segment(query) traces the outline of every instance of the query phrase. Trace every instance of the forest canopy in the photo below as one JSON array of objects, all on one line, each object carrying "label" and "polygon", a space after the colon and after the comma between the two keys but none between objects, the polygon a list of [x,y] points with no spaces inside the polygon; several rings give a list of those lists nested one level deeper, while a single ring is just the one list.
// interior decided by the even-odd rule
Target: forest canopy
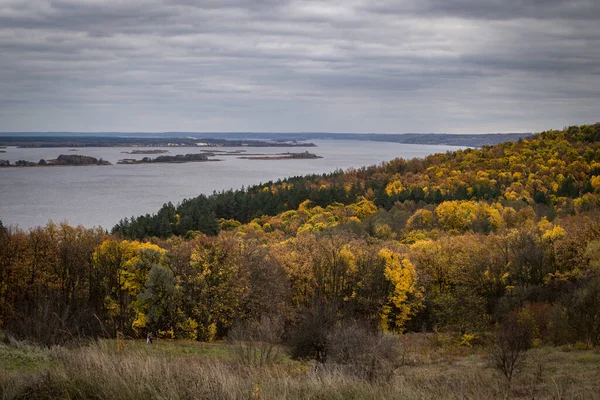
[{"label": "forest canopy", "polygon": [[466,335],[484,332],[511,315],[530,327],[536,340],[555,344],[579,341],[600,345],[600,129],[597,124],[544,132],[519,141],[408,160],[397,159],[371,167],[271,182],[242,190],[217,193],[163,206],[156,214],[122,220],[109,234],[101,230],[52,224],[27,231],[0,227],[0,325],[14,334],[49,342],[55,325],[67,326],[70,331],[92,336],[140,336],[151,330],[161,336],[208,341],[223,338],[240,321],[277,318],[291,337],[310,315],[326,324],[330,319],[359,321],[372,329],[398,333],[410,331],[447,331]]}]

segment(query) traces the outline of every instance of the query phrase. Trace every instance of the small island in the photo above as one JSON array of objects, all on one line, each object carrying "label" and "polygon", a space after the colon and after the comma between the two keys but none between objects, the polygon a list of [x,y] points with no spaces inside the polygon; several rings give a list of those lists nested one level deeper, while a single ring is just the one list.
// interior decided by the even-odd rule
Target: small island
[{"label": "small island", "polygon": [[246,150],[233,150],[229,151],[223,150],[218,150],[213,149],[209,150],[201,150],[202,152],[207,153],[218,153],[221,155],[237,155],[241,154],[246,153]]},{"label": "small island", "polygon": [[41,159],[38,163],[24,160],[19,160],[12,164],[7,160],[0,160],[0,167],[29,167],[52,166],[78,166],[101,165],[112,165],[111,163],[100,158],[100,159],[93,157],[81,155],[61,155],[55,159],[49,160]]},{"label": "small island", "polygon": [[120,153],[127,154],[162,154],[170,152],[167,150],[153,149],[155,150],[140,150],[124,151]]},{"label": "small island", "polygon": [[211,153],[196,153],[194,154],[190,154],[170,156],[160,156],[155,158],[145,157],[139,160],[133,159],[123,159],[118,161],[117,164],[125,164],[129,165],[134,164],[162,163],[179,163],[196,162],[217,161],[221,161],[217,159],[209,159],[209,156],[215,156]]},{"label": "small island", "polygon": [[278,160],[301,159],[318,159],[323,158],[307,151],[304,152],[296,153],[292,153],[288,152],[275,154],[271,156],[266,155],[256,156],[245,156],[237,157],[238,159],[257,160]]}]

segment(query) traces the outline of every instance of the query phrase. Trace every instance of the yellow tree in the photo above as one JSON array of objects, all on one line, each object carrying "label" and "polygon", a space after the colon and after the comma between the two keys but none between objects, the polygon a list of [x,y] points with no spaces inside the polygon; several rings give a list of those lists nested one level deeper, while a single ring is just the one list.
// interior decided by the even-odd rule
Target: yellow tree
[{"label": "yellow tree", "polygon": [[417,274],[414,265],[406,258],[386,248],[382,248],[379,253],[379,257],[385,262],[384,276],[390,285],[390,290],[388,298],[388,302],[383,308],[381,316],[381,325],[384,330],[402,331],[406,322],[421,308],[423,299],[421,290],[417,285]]},{"label": "yellow tree", "polygon": [[233,320],[241,316],[241,306],[248,294],[249,289],[247,276],[248,271],[243,268],[243,257],[244,243],[234,233],[229,232],[221,234],[217,239],[206,238],[199,242],[191,253],[190,266],[195,272],[195,276],[191,277],[195,289],[190,295],[194,305],[190,317],[198,323],[197,329],[198,339],[209,341],[223,335],[230,326]]},{"label": "yellow tree", "polygon": [[135,333],[146,326],[144,315],[134,309],[133,304],[137,296],[145,287],[149,272],[153,265],[166,265],[166,251],[154,244],[135,241],[108,239],[103,242],[96,250],[93,255],[93,264],[97,274],[104,277],[104,289],[97,295],[103,295],[107,316],[112,323],[115,335],[117,331]]},{"label": "yellow tree", "polygon": [[476,220],[477,216],[478,208],[476,204],[469,201],[447,201],[442,203],[436,208],[435,212],[441,226],[445,230],[449,232],[463,232],[470,228],[472,223]]}]

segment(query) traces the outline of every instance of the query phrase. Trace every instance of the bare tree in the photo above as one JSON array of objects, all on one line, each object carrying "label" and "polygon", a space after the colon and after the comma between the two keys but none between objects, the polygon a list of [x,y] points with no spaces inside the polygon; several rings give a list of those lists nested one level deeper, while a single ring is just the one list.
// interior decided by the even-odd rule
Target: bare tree
[{"label": "bare tree", "polygon": [[513,312],[506,319],[498,331],[496,343],[490,348],[490,358],[495,367],[500,370],[510,383],[515,373],[522,364],[525,358],[525,353],[531,348],[532,342],[532,332],[526,325],[519,323],[518,314]]}]

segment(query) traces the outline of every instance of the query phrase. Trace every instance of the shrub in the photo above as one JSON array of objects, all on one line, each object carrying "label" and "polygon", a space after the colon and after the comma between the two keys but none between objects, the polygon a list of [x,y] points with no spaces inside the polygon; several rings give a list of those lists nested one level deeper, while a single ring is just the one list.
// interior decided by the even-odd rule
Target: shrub
[{"label": "shrub", "polygon": [[521,309],[519,313],[519,321],[524,324],[526,320],[531,325],[530,329],[533,330],[533,338],[543,341],[547,341],[548,340],[551,315],[551,306],[547,303],[537,302],[539,303],[528,304]]},{"label": "shrub", "polygon": [[486,308],[485,299],[465,286],[458,286],[452,292],[446,293],[442,293],[432,296],[431,305],[431,313],[437,329],[450,332],[455,331],[461,334],[479,332],[485,329],[488,323],[488,318]]},{"label": "shrub", "polygon": [[405,364],[406,356],[406,348],[401,344],[399,336],[371,330],[354,322],[341,324],[327,334],[327,360],[328,364],[341,367],[349,374],[372,381],[381,380],[389,380],[394,372],[401,366]]},{"label": "shrub", "polygon": [[299,317],[298,323],[291,332],[288,342],[292,357],[302,359],[313,358],[317,363],[317,369],[333,370],[339,370],[351,375],[371,381],[389,378],[397,368],[404,364],[406,359],[406,347],[401,344],[400,336],[383,333],[367,321],[361,320],[340,320],[333,307],[318,302],[313,308],[305,310]]},{"label": "shrub", "polygon": [[325,303],[317,302],[313,307],[302,310],[299,314],[295,326],[291,327],[288,334],[287,341],[292,357],[296,359],[313,359],[320,363],[325,363],[327,359],[327,338],[328,334],[336,325],[338,318],[335,309],[331,306]]},{"label": "shrub", "polygon": [[551,308],[549,318],[550,316],[549,327],[549,337],[553,345],[557,346],[569,343],[572,339],[572,333],[569,326],[566,310],[562,305],[556,304]]},{"label": "shrub", "polygon": [[260,366],[273,363],[281,358],[281,340],[283,332],[283,324],[281,318],[268,316],[264,316],[257,320],[248,320],[235,322],[230,330],[227,338],[229,343],[234,346],[237,360],[246,365],[255,365]]},{"label": "shrub", "polygon": [[101,324],[90,310],[83,308],[74,312],[69,307],[61,307],[55,302],[46,300],[37,305],[31,315],[10,319],[6,325],[6,333],[17,340],[23,340],[49,347],[56,345],[62,345],[92,336],[102,336],[104,332]]},{"label": "shrub", "polygon": [[585,342],[591,345],[600,345],[600,276],[594,276],[586,282],[582,287],[575,291],[571,297],[567,300],[566,308],[566,312],[569,324],[572,331],[577,333],[577,339]]}]

